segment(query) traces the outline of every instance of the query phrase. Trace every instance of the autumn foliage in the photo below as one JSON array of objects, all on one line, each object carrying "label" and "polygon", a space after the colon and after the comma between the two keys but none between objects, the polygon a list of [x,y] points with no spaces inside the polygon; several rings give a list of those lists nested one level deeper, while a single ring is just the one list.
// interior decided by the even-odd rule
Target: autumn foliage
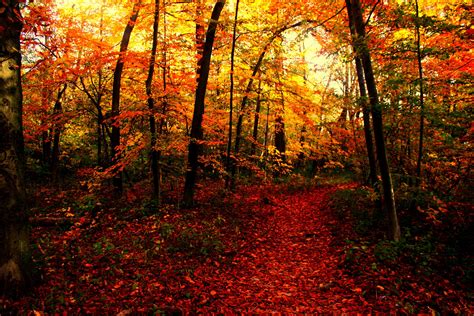
[{"label": "autumn foliage", "polygon": [[[22,12],[21,55],[22,119],[26,192],[30,217],[34,283],[23,298],[0,297],[0,313],[134,314],[139,313],[359,313],[472,313],[473,250],[472,185],[473,97],[473,5],[468,1],[341,1],[237,1],[97,1],[43,0],[18,2]],[[360,21],[355,21],[351,7],[360,5]],[[15,1],[1,1],[0,13]],[[393,210],[386,202],[393,197]],[[0,36],[6,30],[0,22]]]}]

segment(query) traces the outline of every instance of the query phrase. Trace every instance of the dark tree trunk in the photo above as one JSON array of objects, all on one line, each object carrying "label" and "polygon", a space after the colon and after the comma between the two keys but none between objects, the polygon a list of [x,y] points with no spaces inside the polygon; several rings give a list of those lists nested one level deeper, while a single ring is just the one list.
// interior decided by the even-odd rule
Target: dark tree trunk
[{"label": "dark tree trunk", "polygon": [[206,34],[206,38],[204,46],[203,55],[199,63],[200,65],[198,84],[196,89],[195,102],[190,137],[190,141],[188,151],[188,163],[185,180],[184,197],[184,203],[188,208],[194,204],[194,191],[199,163],[199,156],[201,152],[203,136],[202,123],[205,106],[205,96],[209,74],[212,51],[218,20],[225,3],[225,0],[218,0],[214,7]]},{"label": "dark tree trunk", "polygon": [[[280,57],[281,52],[279,50],[277,53],[277,57],[280,61],[277,65],[277,71],[276,75],[278,80],[278,85],[276,88],[280,95],[280,104],[276,110],[275,127],[275,148],[279,153],[282,161],[286,161],[286,140],[284,119],[285,107],[285,99],[283,87],[283,83],[281,80],[280,72],[283,72],[284,68],[283,69],[283,64]],[[280,44],[282,46],[282,39]]]},{"label": "dark tree trunk", "polygon": [[110,132],[108,129],[106,124],[102,124],[102,133],[104,149],[103,148],[104,161],[103,165],[105,166],[105,164],[111,161],[109,153],[110,153],[109,148],[109,143],[107,138],[106,135],[109,135],[109,139],[111,138],[110,135],[111,136]]},{"label": "dark tree trunk", "polygon": [[268,101],[267,105],[266,118],[264,136],[264,155],[266,158],[268,151],[268,144],[269,128],[269,124],[270,108],[270,104]]},{"label": "dark tree trunk", "polygon": [[42,162],[44,166],[50,166],[51,158],[51,140],[50,135],[48,131],[44,131],[43,130],[41,139],[42,143]]},{"label": "dark tree trunk", "polygon": [[0,2],[0,98],[3,102],[0,102],[0,295],[18,296],[25,292],[30,284],[31,276],[31,259],[29,243],[28,218],[27,214],[23,172],[24,168],[24,162],[22,126],[22,102],[21,69],[20,36],[23,24],[20,13],[19,1],[8,0]]},{"label": "dark tree trunk", "polygon": [[[359,89],[360,93],[360,103],[362,108],[364,127],[364,132],[366,144],[367,154],[369,165],[369,180],[371,185],[374,186],[377,182],[377,171],[373,140],[371,127],[370,120],[370,108],[368,103],[368,99],[367,92],[365,85],[365,80],[363,70],[363,66],[360,58],[355,50],[355,43],[353,42],[354,51],[356,54],[355,58],[356,72],[358,80]],[[350,31],[354,42],[357,37],[354,23],[354,19],[350,10],[348,10],[348,15],[349,19]]]},{"label": "dark tree trunk", "polygon": [[239,4],[240,0],[237,0],[235,9],[235,13],[233,29],[233,33],[231,55],[231,60],[230,83],[230,89],[229,112],[229,122],[228,139],[226,161],[226,168],[227,174],[226,183],[226,187],[234,187],[235,180],[234,177],[235,173],[233,171],[232,165],[231,154],[233,127],[233,107],[234,85],[234,67],[235,51],[237,36],[237,30],[238,14]]},{"label": "dark tree trunk", "polygon": [[54,105],[53,112],[54,117],[53,134],[53,143],[51,159],[51,164],[50,169],[53,182],[55,184],[58,180],[58,173],[60,150],[60,139],[62,127],[62,121],[61,117],[63,112],[61,100],[67,88],[67,84],[65,84],[60,90],[58,94]]},{"label": "dark tree trunk", "polygon": [[97,134],[97,164],[100,168],[102,165],[102,124],[101,120],[97,117],[97,130],[96,128]]},{"label": "dark tree trunk", "polygon": [[420,32],[420,24],[419,9],[418,0],[415,0],[416,12],[416,18],[415,22],[416,26],[416,36],[417,54],[419,89],[420,114],[419,133],[419,144],[417,161],[416,172],[416,184],[418,187],[421,183],[422,164],[423,158],[423,152],[424,130],[424,121],[425,117],[424,100],[423,72],[422,61],[422,56]]},{"label": "dark tree trunk", "polygon": [[255,155],[256,153],[256,148],[258,141],[258,135],[259,121],[261,109],[261,79],[259,79],[257,94],[256,106],[255,111],[253,129],[253,134],[252,132],[253,141],[251,147],[251,155]]},{"label": "dark tree trunk", "polygon": [[355,30],[357,34],[354,43],[354,47],[356,52],[361,59],[364,70],[365,79],[371,107],[372,119],[376,147],[382,181],[384,199],[384,203],[387,211],[389,222],[389,237],[397,242],[401,236],[396,209],[393,186],[386,151],[383,129],[383,125],[381,104],[379,103],[378,94],[372,67],[370,54],[366,40],[365,25],[363,20],[361,8],[359,0],[346,0],[347,10],[351,12],[354,22]]},{"label": "dark tree trunk", "polygon": [[153,187],[153,198],[157,200],[159,205],[161,201],[161,187],[159,171],[159,156],[155,147],[157,142],[156,123],[154,112],[154,99],[152,93],[152,86],[154,70],[158,40],[159,14],[160,0],[155,0],[153,30],[152,45],[147,79],[145,84],[146,88],[147,99],[148,107],[151,113],[149,119],[151,141],[150,144],[151,167]]},{"label": "dark tree trunk", "polygon": [[280,114],[278,114],[275,120],[275,147],[278,151],[280,154],[282,159],[285,160],[286,145],[285,136],[285,128],[283,116]]},{"label": "dark tree trunk", "polygon": [[[114,72],[112,98],[112,111],[111,111],[113,122],[110,143],[111,143],[112,157],[114,163],[118,163],[120,159],[119,155],[120,137],[120,128],[118,118],[120,111],[120,105],[121,81],[124,64],[124,56],[128,49],[128,46],[133,29],[137,20],[141,4],[141,0],[140,0],[134,4],[131,17],[124,31],[121,42],[119,55]],[[116,193],[121,195],[123,189],[122,172],[118,170],[114,176],[113,183]]]}]

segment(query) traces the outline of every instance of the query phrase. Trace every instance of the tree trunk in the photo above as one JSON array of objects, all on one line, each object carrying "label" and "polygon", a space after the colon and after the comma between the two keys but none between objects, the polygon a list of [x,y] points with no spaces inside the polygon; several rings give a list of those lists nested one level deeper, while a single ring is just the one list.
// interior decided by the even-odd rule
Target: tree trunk
[{"label": "tree trunk", "polygon": [[264,149],[263,153],[265,157],[267,156],[268,152],[268,148],[269,124],[270,108],[270,104],[271,103],[267,102],[266,120],[265,124],[264,139]]},{"label": "tree trunk", "polygon": [[53,183],[57,183],[58,179],[58,173],[60,150],[60,139],[62,127],[62,123],[57,121],[61,121],[61,116],[63,111],[62,106],[61,99],[67,88],[67,84],[65,84],[60,90],[58,94],[54,105],[53,112],[54,117],[53,132],[53,143],[51,159],[51,163],[50,170]]},{"label": "tree trunk", "polygon": [[261,95],[261,79],[259,79],[258,89],[257,92],[257,96],[255,112],[254,118],[253,131],[252,135],[253,139],[253,142],[251,146],[251,155],[255,155],[256,153],[256,148],[258,141],[258,133],[259,121],[261,109],[261,102],[262,104]]},{"label": "tree trunk", "polygon": [[354,49],[362,62],[369,99],[371,107],[372,119],[377,153],[382,182],[384,197],[384,203],[388,214],[389,224],[389,237],[397,242],[400,238],[400,229],[396,209],[393,186],[386,151],[383,129],[382,110],[378,98],[378,94],[372,67],[370,54],[366,40],[365,25],[363,20],[361,8],[359,0],[346,0],[347,9],[352,15],[356,33],[356,37],[354,41]]},{"label": "tree trunk", "polygon": [[[275,147],[279,153],[282,161],[286,161],[286,140],[284,119],[285,105],[285,99],[283,87],[283,84],[281,80],[280,72],[284,71],[282,59],[280,55],[282,51],[278,50],[277,53],[277,58],[279,61],[277,64],[277,70],[276,77],[277,75],[278,84],[276,88],[280,95],[280,106],[276,109],[275,130]],[[283,45],[283,40],[281,40],[280,47]]]},{"label": "tree trunk", "polygon": [[[111,112],[113,121],[111,137],[111,142],[112,158],[114,163],[118,163],[120,159],[119,149],[120,143],[120,128],[118,118],[120,111],[120,97],[121,81],[124,64],[124,56],[127,51],[130,38],[138,16],[141,4],[141,0],[138,0],[133,7],[132,14],[123,34],[121,42],[119,55],[114,72],[112,98],[112,110]],[[123,190],[122,173],[119,169],[114,176],[113,183],[116,193],[120,195]]]},{"label": "tree trunk", "polygon": [[150,142],[151,169],[152,173],[153,193],[153,198],[157,200],[159,205],[161,201],[161,190],[158,160],[159,156],[155,147],[157,139],[156,126],[156,122],[154,114],[154,99],[152,93],[152,85],[158,40],[159,14],[160,0],[155,0],[153,30],[152,45],[147,79],[145,84],[146,88],[147,99],[148,107],[151,113],[149,119],[151,141]]},{"label": "tree trunk", "polygon": [[102,124],[101,120],[97,117],[97,130],[96,128],[97,136],[97,166],[101,167],[102,165]]},{"label": "tree trunk", "polygon": [[199,156],[201,152],[203,136],[202,123],[205,106],[205,96],[209,74],[212,51],[218,20],[225,3],[225,0],[218,0],[215,5],[213,10],[206,35],[202,59],[199,61],[200,67],[198,81],[196,91],[194,109],[188,151],[188,163],[185,180],[184,197],[184,203],[188,208],[194,204],[194,189],[195,187]]},{"label": "tree trunk", "polygon": [[45,129],[42,133],[41,141],[42,143],[42,164],[47,167],[50,166],[51,158],[51,140],[49,132]]},{"label": "tree trunk", "polygon": [[364,128],[364,132],[366,144],[367,154],[369,165],[369,180],[371,185],[374,186],[377,182],[377,173],[376,160],[374,152],[374,147],[371,127],[370,120],[370,108],[368,103],[368,99],[367,92],[365,85],[365,80],[363,70],[363,66],[355,48],[356,43],[354,42],[357,37],[354,23],[354,19],[350,10],[348,10],[348,13],[350,28],[351,35],[353,39],[353,43],[354,53],[356,54],[355,58],[356,72],[358,80],[359,89],[360,93],[360,103],[362,108]]},{"label": "tree trunk", "polygon": [[278,151],[281,156],[282,160],[285,160],[286,145],[285,136],[285,128],[283,116],[281,114],[277,114],[277,116],[275,120],[275,147]]},{"label": "tree trunk", "polygon": [[235,15],[233,29],[233,33],[231,53],[231,59],[230,82],[230,89],[229,112],[229,122],[228,139],[226,161],[226,168],[227,174],[226,183],[226,187],[234,188],[234,178],[235,174],[232,167],[231,153],[233,128],[233,106],[234,84],[234,69],[235,49],[237,37],[237,28],[238,14],[239,4],[240,0],[237,0],[235,10]]},{"label": "tree trunk", "polygon": [[23,25],[20,13],[19,1],[10,0],[0,2],[0,135],[0,295],[9,295],[14,296],[21,295],[28,288],[31,278],[31,257],[29,247],[28,219],[26,209],[26,201],[23,174],[24,164],[22,125],[22,103],[21,70],[20,35]]},{"label": "tree trunk", "polygon": [[423,78],[422,55],[421,47],[420,28],[420,24],[419,9],[418,0],[415,0],[416,12],[416,18],[415,22],[416,26],[416,35],[417,55],[419,82],[419,93],[420,95],[419,99],[420,105],[420,112],[419,135],[419,144],[417,161],[416,172],[416,184],[418,187],[421,183],[421,175],[422,169],[423,151],[424,129],[425,110],[424,107],[424,93]]}]

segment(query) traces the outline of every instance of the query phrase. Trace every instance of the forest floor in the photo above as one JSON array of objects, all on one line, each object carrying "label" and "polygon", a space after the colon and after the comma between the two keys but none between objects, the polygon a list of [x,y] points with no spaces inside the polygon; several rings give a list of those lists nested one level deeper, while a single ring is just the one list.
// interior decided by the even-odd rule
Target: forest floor
[{"label": "forest floor", "polygon": [[[335,313],[381,313],[473,314],[472,291],[459,282],[437,273],[421,273],[416,265],[401,261],[386,265],[374,255],[376,245],[362,242],[354,230],[351,220],[337,215],[330,203],[330,197],[335,191],[357,187],[355,183],[294,187],[286,185],[252,185],[240,187],[232,194],[219,189],[217,184],[199,190],[197,207],[190,209],[180,209],[172,204],[166,204],[157,211],[153,204],[144,203],[139,190],[130,190],[122,200],[113,202],[78,190],[53,194],[47,189],[38,190],[37,199],[43,198],[32,210],[33,222],[32,237],[34,261],[39,279],[34,289],[27,297],[14,301],[0,298],[0,315],[21,313],[38,315],[65,312],[69,314],[202,314]],[[54,218],[64,219],[59,225]]]}]

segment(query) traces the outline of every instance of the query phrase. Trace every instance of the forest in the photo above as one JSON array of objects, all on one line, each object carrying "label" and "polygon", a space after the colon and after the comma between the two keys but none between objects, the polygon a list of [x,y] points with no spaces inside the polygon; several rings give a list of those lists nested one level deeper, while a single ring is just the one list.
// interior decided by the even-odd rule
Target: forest
[{"label": "forest", "polygon": [[473,195],[474,5],[468,0],[145,0],[0,0],[0,315],[101,314],[131,315],[246,314],[387,314],[474,315],[474,228]]}]

